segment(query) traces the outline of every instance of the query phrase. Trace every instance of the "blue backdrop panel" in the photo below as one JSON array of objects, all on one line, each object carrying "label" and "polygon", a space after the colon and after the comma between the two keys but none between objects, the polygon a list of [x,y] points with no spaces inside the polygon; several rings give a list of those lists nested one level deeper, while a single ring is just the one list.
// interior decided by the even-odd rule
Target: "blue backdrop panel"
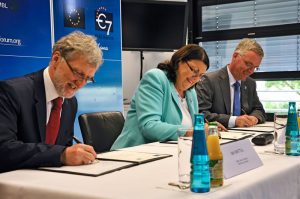
[{"label": "blue backdrop panel", "polygon": [[35,71],[48,65],[51,52],[51,37],[50,14],[50,5],[49,0],[1,0],[2,5],[0,8],[0,18],[1,22],[0,31],[0,79],[4,79],[26,74]]},{"label": "blue backdrop panel", "polygon": [[18,77],[38,70],[47,66],[50,60],[50,56],[49,58],[33,57],[28,57],[10,56],[6,56],[0,55],[0,80],[7,79],[13,77]]},{"label": "blue backdrop panel", "polygon": [[[53,0],[54,20],[54,36],[56,40],[65,35],[76,30],[82,31],[87,34],[93,35],[97,37],[97,41],[103,52],[104,63],[98,71],[95,76],[96,83],[92,85],[88,85],[79,91],[76,95],[78,102],[78,115],[83,113],[103,111],[123,111],[122,82],[121,55],[120,4],[120,0]],[[75,122],[75,135],[81,138],[81,134],[79,128],[78,121]]]}]

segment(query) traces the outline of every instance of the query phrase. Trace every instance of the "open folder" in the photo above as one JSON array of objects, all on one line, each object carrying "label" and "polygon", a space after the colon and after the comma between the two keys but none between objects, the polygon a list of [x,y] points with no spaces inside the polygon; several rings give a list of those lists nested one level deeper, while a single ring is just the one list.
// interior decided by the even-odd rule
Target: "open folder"
[{"label": "open folder", "polygon": [[94,176],[94,177],[102,175],[116,171],[126,168],[136,165],[136,164],[128,162],[105,161],[103,161],[95,160],[93,163],[85,165],[73,166],[50,167],[42,167],[38,168],[39,170],[50,171],[65,173],[81,175],[90,176]]},{"label": "open folder", "polygon": [[92,164],[75,166],[50,167],[42,167],[38,168],[39,170],[50,171],[65,173],[82,175],[91,176],[98,176],[113,172],[119,170],[138,165],[144,163],[157,160],[168,157],[173,156],[168,154],[146,153],[142,152],[128,151],[116,150],[118,151],[113,151],[97,154],[97,158]]}]

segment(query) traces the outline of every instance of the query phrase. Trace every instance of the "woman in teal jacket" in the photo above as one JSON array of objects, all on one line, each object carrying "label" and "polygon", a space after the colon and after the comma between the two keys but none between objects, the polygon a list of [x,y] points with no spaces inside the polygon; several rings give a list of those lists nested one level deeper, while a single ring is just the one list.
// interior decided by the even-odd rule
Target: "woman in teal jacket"
[{"label": "woman in teal jacket", "polygon": [[[143,77],[132,99],[123,130],[111,148],[111,150],[153,142],[160,141],[177,140],[177,130],[181,127],[193,125],[194,114],[198,112],[198,104],[197,97],[194,86],[209,67],[209,59],[204,49],[195,44],[190,44],[181,48],[173,54],[171,60],[158,64],[157,69],[149,70]],[[192,132],[185,133],[192,136]]]}]

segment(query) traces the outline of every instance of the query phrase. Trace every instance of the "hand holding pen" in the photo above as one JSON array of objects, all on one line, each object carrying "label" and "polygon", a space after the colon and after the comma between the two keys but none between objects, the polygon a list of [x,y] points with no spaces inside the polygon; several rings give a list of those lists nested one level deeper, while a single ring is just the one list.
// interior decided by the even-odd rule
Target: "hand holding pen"
[{"label": "hand holding pen", "polygon": [[95,159],[97,155],[93,147],[88,145],[82,144],[81,141],[74,137],[73,138],[78,144],[73,145],[69,147],[65,148],[61,155],[61,162],[65,165],[73,166],[78,165],[87,164],[91,164]]},{"label": "hand holding pen", "polygon": [[242,116],[238,116],[235,121],[235,125],[238,127],[250,127],[256,125],[258,123],[258,119],[254,116],[248,115],[240,115]]}]

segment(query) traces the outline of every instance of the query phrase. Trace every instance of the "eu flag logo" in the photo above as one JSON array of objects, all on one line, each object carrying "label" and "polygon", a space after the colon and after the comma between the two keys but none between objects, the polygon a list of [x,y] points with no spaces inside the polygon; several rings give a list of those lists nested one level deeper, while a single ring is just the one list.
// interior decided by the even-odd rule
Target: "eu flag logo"
[{"label": "eu flag logo", "polygon": [[84,8],[74,8],[72,9],[64,9],[64,27],[82,28],[85,28],[85,12]]}]

